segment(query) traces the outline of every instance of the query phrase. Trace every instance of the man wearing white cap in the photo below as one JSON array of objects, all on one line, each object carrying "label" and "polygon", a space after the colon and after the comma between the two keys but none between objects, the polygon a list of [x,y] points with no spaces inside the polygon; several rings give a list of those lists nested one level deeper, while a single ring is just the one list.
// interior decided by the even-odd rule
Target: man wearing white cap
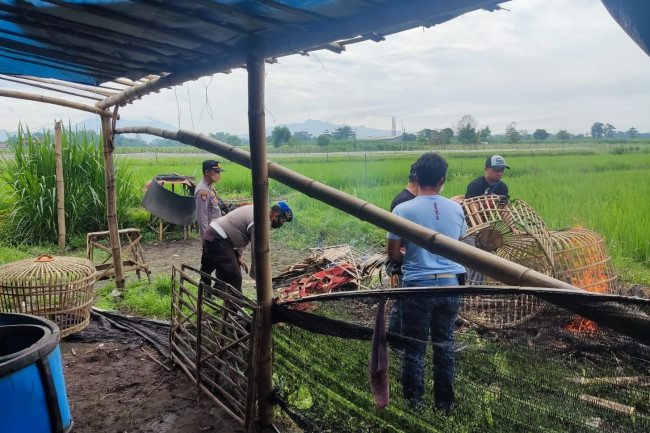
[{"label": "man wearing white cap", "polygon": [[485,176],[478,177],[469,183],[464,198],[466,199],[482,195],[487,195],[494,194],[504,196],[508,196],[509,194],[507,185],[501,180],[506,168],[510,168],[503,157],[499,155],[493,155],[487,158],[485,166]]}]

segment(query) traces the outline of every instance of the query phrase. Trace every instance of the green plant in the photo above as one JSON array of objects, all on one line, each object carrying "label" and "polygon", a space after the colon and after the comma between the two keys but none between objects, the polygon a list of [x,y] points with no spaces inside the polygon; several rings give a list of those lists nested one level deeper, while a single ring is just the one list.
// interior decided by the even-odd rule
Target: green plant
[{"label": "green plant", "polygon": [[[33,244],[45,241],[55,242],[58,235],[56,165],[53,133],[45,132],[41,141],[19,125],[16,141],[11,143],[12,158],[6,158],[0,164],[0,178],[8,192],[3,200],[2,207],[8,211],[2,229],[13,233],[10,242],[14,244]],[[71,235],[106,229],[106,201],[104,167],[101,146],[94,141],[94,136],[83,131],[79,133],[64,128],[62,132],[62,162],[65,198],[66,232]],[[138,197],[132,181],[132,172],[127,161],[116,157],[115,166],[118,221],[123,215],[124,211],[137,203]]]}]

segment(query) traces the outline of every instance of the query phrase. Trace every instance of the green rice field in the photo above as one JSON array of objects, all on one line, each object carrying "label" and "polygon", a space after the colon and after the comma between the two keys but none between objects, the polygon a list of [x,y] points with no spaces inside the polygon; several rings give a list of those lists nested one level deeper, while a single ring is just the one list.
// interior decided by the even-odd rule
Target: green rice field
[{"label": "green rice field", "polygon": [[[499,151],[505,156],[510,167],[504,178],[509,187],[511,198],[521,199],[533,207],[544,220],[551,231],[571,227],[581,227],[595,231],[604,237],[615,264],[624,277],[650,284],[650,206],[647,199],[650,195],[650,148],[645,147],[629,153],[598,153],[590,151]],[[393,197],[405,186],[410,165],[420,153],[392,154],[353,153],[344,155],[276,157],[275,161],[299,173],[383,208],[388,208]],[[384,244],[384,231],[297,192],[275,181],[270,182],[270,196],[286,199],[294,209],[297,218],[282,231],[287,242],[296,247],[314,246],[319,240],[329,245],[348,243],[361,248],[380,247]],[[178,173],[200,177],[200,163],[206,157],[158,157],[152,158],[127,158],[134,171],[134,181],[143,184],[157,174]],[[449,172],[443,195],[449,196],[464,194],[467,183],[483,173],[485,155],[473,153],[442,153],[449,161]],[[232,199],[251,197],[250,170],[224,160],[225,171],[217,188],[224,197]]]}]

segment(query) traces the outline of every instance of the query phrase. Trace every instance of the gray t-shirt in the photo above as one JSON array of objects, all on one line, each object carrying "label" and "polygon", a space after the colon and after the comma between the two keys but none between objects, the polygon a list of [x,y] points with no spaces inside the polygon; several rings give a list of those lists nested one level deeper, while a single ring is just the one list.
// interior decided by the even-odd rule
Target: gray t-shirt
[{"label": "gray t-shirt", "polygon": [[254,229],[253,220],[254,211],[253,205],[246,205],[235,209],[224,216],[217,219],[216,222],[224,231],[234,248],[241,248],[251,242],[253,238]]}]

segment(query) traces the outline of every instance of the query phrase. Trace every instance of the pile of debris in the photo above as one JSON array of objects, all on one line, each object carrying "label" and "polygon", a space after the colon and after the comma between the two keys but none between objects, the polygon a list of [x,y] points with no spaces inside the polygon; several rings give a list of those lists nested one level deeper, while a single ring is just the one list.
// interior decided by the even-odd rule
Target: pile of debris
[{"label": "pile of debris", "polygon": [[300,262],[284,268],[279,275],[273,278],[273,288],[279,291],[276,300],[280,302],[288,300],[300,299],[312,295],[326,293],[337,290],[362,289],[371,289],[370,285],[378,286],[382,285],[381,273],[387,258],[385,253],[363,253],[347,245],[337,245],[339,246],[311,248],[312,254]]}]

